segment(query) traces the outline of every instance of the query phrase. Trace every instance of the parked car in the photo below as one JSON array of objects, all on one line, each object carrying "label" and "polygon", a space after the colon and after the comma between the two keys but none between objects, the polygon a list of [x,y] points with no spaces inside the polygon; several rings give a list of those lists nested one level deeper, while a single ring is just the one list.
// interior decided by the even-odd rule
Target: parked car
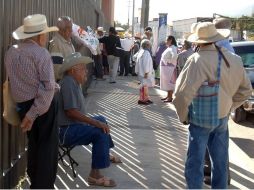
[{"label": "parked car", "polygon": [[[232,42],[231,44],[234,49],[236,54],[240,56],[241,56],[244,66],[245,69],[251,81],[253,89],[254,87],[254,41],[243,41],[239,42]],[[246,119],[247,112],[252,113],[254,113],[254,89],[252,92],[252,95],[242,106],[231,112],[231,118],[237,123]]]}]

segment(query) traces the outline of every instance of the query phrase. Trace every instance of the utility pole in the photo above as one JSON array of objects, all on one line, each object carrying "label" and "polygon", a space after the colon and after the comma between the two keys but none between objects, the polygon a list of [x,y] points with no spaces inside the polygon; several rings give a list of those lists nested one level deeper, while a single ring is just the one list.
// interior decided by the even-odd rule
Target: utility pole
[{"label": "utility pole", "polygon": [[129,26],[129,22],[130,18],[129,20],[130,9],[131,5],[130,7],[131,0],[128,0],[128,30],[129,28],[130,24]]},{"label": "utility pole", "polygon": [[132,37],[134,37],[134,29],[135,19],[134,21],[135,15],[135,0],[133,0],[133,5],[132,18]]},{"label": "utility pole", "polygon": [[142,0],[142,4],[141,15],[141,30],[144,30],[145,27],[148,26],[149,12],[149,8],[150,0]]}]

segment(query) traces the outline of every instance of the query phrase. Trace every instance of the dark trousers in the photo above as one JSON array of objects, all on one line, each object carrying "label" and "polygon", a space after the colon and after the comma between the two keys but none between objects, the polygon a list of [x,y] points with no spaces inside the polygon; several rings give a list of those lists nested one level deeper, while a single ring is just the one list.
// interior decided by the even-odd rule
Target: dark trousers
[{"label": "dark trousers", "polygon": [[93,57],[95,65],[95,74],[96,78],[102,78],[103,76],[103,72],[102,59],[102,55],[94,55]]},{"label": "dark trousers", "polygon": [[[54,189],[54,183],[56,178],[58,158],[58,130],[56,122],[57,103],[55,97],[51,103],[49,110],[44,114],[38,117],[34,122],[31,130],[27,132],[28,141],[27,164],[27,173],[30,179],[31,183],[30,189]],[[17,104],[19,112],[20,118],[23,119],[35,100],[31,100],[29,101]]]},{"label": "dark trousers", "polygon": [[104,75],[106,71],[107,74],[109,71],[109,66],[108,62],[107,55],[102,54],[102,63],[104,70]]},{"label": "dark trousers", "polygon": [[124,52],[120,58],[120,75],[124,75],[122,74],[128,75],[129,71],[130,63],[130,53],[131,55],[130,51],[124,51]]}]

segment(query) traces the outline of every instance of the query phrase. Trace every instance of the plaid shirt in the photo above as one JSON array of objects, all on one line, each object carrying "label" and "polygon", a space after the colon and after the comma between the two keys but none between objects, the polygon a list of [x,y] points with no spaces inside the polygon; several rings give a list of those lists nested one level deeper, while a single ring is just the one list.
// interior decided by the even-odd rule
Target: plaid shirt
[{"label": "plaid shirt", "polygon": [[17,45],[12,46],[6,53],[5,59],[5,63],[7,74],[9,78],[11,90],[12,95],[15,101],[19,103],[34,99],[34,102],[30,109],[26,114],[29,118],[34,120],[36,117],[41,115],[47,112],[53,98],[55,90],[60,88],[55,82],[53,68],[53,64],[50,55],[46,49],[39,46],[38,44],[31,40],[27,40]]}]

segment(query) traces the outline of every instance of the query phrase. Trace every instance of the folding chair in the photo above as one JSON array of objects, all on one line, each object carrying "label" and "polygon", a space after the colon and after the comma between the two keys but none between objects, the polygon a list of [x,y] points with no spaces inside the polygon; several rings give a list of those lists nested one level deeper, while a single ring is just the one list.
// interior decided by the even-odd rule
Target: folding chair
[{"label": "folding chair", "polygon": [[61,160],[63,165],[66,166],[70,166],[66,164],[65,165],[63,158],[65,156],[67,156],[69,159],[69,163],[71,167],[73,174],[74,177],[76,177],[76,173],[74,169],[74,165],[78,166],[79,165],[74,159],[71,155],[71,150],[76,146],[72,145],[74,146],[66,146],[59,144],[58,159],[58,161]]}]

